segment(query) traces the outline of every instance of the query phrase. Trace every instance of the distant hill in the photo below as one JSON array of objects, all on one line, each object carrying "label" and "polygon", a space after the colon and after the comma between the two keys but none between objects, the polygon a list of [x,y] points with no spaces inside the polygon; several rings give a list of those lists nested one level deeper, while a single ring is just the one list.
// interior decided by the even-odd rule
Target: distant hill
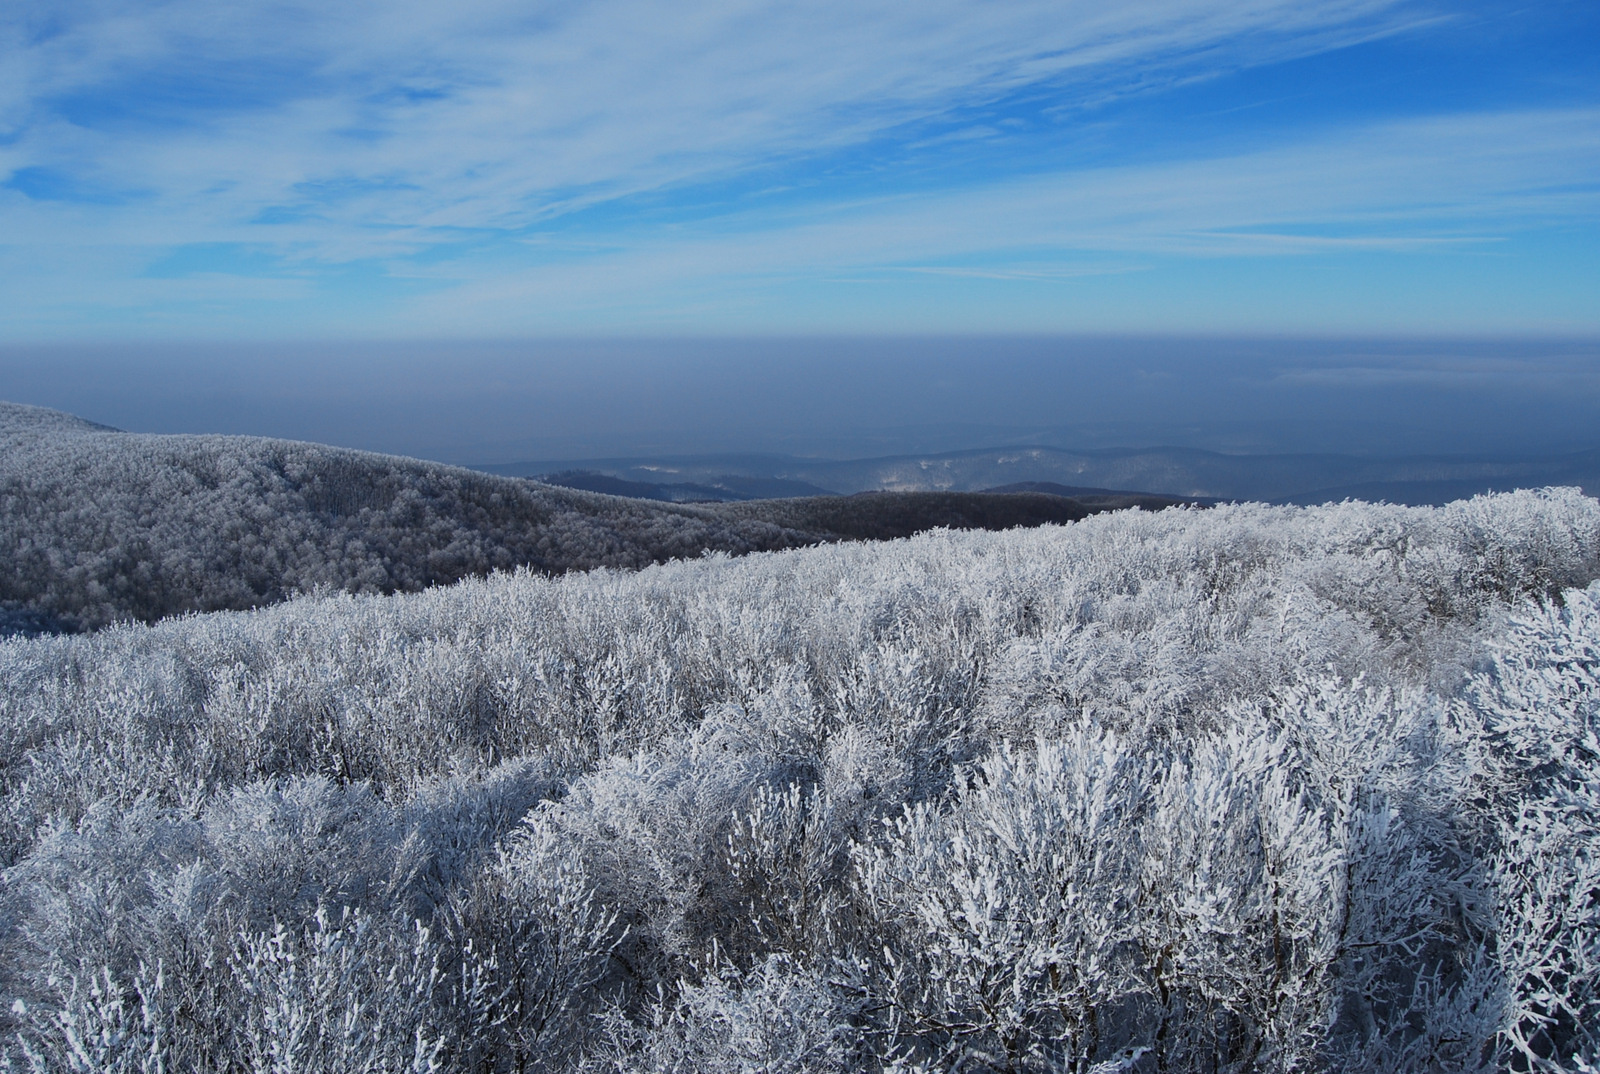
[{"label": "distant hill", "polygon": [[632,567],[709,550],[737,553],[817,543],[829,535],[791,531],[754,517],[721,518],[699,510],[541,485],[428,462],[291,441],[234,436],[156,436],[124,433],[41,408],[0,404],[0,535],[10,553],[0,563],[0,608],[15,631],[98,626],[121,618],[149,620],[183,612],[246,608],[322,587],[377,593],[414,590],[520,566],[551,572],[606,566]]},{"label": "distant hill", "polygon": [[[829,511],[832,517],[854,517],[861,505],[852,503],[850,510],[844,511],[844,498],[837,494],[805,482],[776,479],[742,479],[725,474],[714,486],[691,483],[657,483],[624,479],[592,470],[572,470],[539,475],[534,480],[549,484],[628,497],[678,503],[732,503],[752,500],[832,497],[840,500],[840,511]],[[1094,510],[1116,510],[1135,506],[1153,510],[1184,503],[1206,505],[1216,502],[1210,498],[1164,496],[1132,491],[1062,485],[1054,482],[1031,481],[978,490],[985,494],[1039,494],[1070,499]],[[946,505],[958,513],[965,511],[951,493],[934,493],[923,490],[899,495],[946,495],[946,499],[922,501],[935,511],[934,504]],[[791,516],[776,506],[762,509],[762,517]],[[854,497],[881,491],[854,492]],[[977,514],[986,516],[988,509],[983,507]]]},{"label": "distant hill", "polygon": [[732,502],[761,499],[835,495],[833,491],[804,482],[778,479],[745,478],[732,475],[721,475],[709,484],[640,481],[620,478],[593,470],[565,470],[556,472],[534,475],[533,479],[548,484],[621,496],[680,503]]},{"label": "distant hill", "polygon": [[[1001,448],[852,460],[809,459],[767,455],[595,459],[563,465],[640,483],[714,484],[735,479],[796,481],[846,494],[870,490],[915,491],[974,491],[997,488],[1032,488],[1046,483],[1072,489],[1132,489],[1173,498],[1308,503],[1357,498],[1413,504],[1440,504],[1478,493],[1555,485],[1578,486],[1590,495],[1600,494],[1600,451],[1531,458],[1437,456],[1372,458],[1337,454],[1237,455],[1174,447],[1079,451],[1040,446]],[[556,464],[527,463],[485,467],[495,473],[530,474],[556,468]]]},{"label": "distant hill", "polygon": [[520,566],[548,573],[599,567],[631,568],[715,550],[735,554],[847,539],[897,537],[936,527],[997,529],[1069,521],[1121,504],[1087,504],[1043,494],[914,494],[856,498],[829,497],[696,505],[649,501],[545,484],[411,459],[291,441],[239,436],[165,436],[126,433],[43,408],[0,403],[0,537],[9,553],[0,562],[0,636],[92,628],[122,619],[151,620],[189,612],[249,608],[321,588],[370,593],[411,591]]},{"label": "distant hill", "polygon": [[989,493],[1039,493],[1070,498],[1082,504],[1102,510],[1115,510],[1133,507],[1154,510],[1185,504],[1196,506],[1212,506],[1218,501],[1207,497],[1172,497],[1132,491],[1062,485],[1054,482],[1028,481],[982,490]]}]

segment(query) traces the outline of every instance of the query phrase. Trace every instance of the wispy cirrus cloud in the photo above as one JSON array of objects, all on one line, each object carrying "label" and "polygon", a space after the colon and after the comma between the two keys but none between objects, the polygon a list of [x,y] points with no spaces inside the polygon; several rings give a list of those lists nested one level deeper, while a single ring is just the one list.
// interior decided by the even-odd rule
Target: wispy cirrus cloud
[{"label": "wispy cirrus cloud", "polygon": [[783,312],[786,289],[848,279],[1013,282],[1020,286],[1134,273],[1166,260],[1483,249],[1520,230],[1594,219],[1597,111],[1587,100],[1571,106],[1378,116],[1276,128],[1255,139],[1185,139],[1180,124],[1151,147],[1106,118],[1106,101],[1147,98],[1252,69],[1449,26],[1454,17],[1419,0],[1073,2],[932,0],[925,4],[724,2],[668,5],[622,0],[530,6],[505,0],[354,0],[350,4],[111,0],[72,6],[22,0],[0,12],[0,271],[12,282],[0,302],[7,323],[60,332],[94,318],[127,325],[295,324],[352,331],[523,331],[707,325]]},{"label": "wispy cirrus cloud", "polygon": [[761,2],[669,5],[623,0],[530,8],[520,3],[213,4],[202,0],[73,6],[25,2],[11,8],[5,24],[0,102],[4,170],[48,168],[93,188],[153,191],[183,239],[214,237],[214,230],[315,220],[319,228],[426,230],[520,227],[600,201],[849,148],[1031,86],[1074,84],[1098,91],[1327,48],[1394,29],[1417,16],[1395,0],[1269,0],[1246,7],[1193,0],[1154,0],[1115,5],[1058,2],[786,5]]},{"label": "wispy cirrus cloud", "polygon": [[1369,127],[1273,149],[1212,159],[1070,171],[966,188],[811,207],[777,217],[755,213],[725,221],[714,235],[665,228],[518,271],[496,271],[474,279],[469,264],[446,264],[439,272],[463,274],[461,285],[420,301],[421,315],[467,321],[490,310],[517,311],[527,325],[560,324],[560,312],[576,308],[643,309],[627,297],[753,289],[773,280],[874,272],[1040,281],[1136,271],[1168,258],[1240,258],[1351,251],[1491,250],[1507,229],[1600,220],[1600,109],[1443,118]]}]

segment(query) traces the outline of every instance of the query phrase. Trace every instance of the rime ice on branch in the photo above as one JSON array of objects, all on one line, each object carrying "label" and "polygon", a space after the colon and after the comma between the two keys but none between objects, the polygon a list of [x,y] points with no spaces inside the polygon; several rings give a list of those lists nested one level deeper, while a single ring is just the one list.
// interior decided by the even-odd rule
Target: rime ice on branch
[{"label": "rime ice on branch", "polygon": [[1579,1070],[1600,1062],[1600,800],[1600,503],[1550,489],[1424,509],[1363,505],[1123,513],[1024,532],[959,533],[552,578],[522,572],[406,596],[304,598],[268,609],[0,644],[0,824],[5,1057],[20,1070],[592,1071]]}]

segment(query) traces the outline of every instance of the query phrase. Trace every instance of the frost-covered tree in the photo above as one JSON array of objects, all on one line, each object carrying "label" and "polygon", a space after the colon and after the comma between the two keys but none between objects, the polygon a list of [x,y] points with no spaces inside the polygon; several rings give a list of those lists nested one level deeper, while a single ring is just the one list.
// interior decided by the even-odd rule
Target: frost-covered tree
[{"label": "frost-covered tree", "polygon": [[1426,509],[1368,505],[1127,512],[1031,530],[957,533],[554,577],[525,570],[409,595],[303,597],[269,608],[0,643],[0,1057],[13,1070],[747,1071],[1583,1071],[1600,1064],[1600,877],[1596,864],[1600,740],[1600,504],[1573,491],[1545,489]]},{"label": "frost-covered tree", "polygon": [[158,436],[123,433],[52,411],[0,402],[0,542],[9,552],[0,562],[0,636],[97,627],[126,618],[145,621],[191,612],[255,607],[311,591],[402,592],[522,567],[550,574],[599,567],[629,568],[716,551],[732,553],[790,548],[833,540],[896,537],[943,525],[993,529],[1075,520],[1107,506],[1040,494],[907,493],[702,506],[666,504],[595,494],[411,459],[282,440],[232,436]]}]

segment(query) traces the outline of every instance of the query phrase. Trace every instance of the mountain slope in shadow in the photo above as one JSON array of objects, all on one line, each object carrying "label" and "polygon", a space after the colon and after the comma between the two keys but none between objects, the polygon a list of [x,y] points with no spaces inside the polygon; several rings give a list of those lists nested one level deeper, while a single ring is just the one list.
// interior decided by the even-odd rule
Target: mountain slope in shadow
[{"label": "mountain slope in shadow", "polygon": [[[1555,485],[1578,486],[1590,495],[1600,494],[1600,451],[1527,458],[1439,456],[1386,458],[1328,454],[1240,455],[1173,447],[1084,451],[1042,447],[1010,447],[942,453],[848,460],[807,459],[767,455],[612,459],[563,464],[634,482],[702,484],[730,478],[799,481],[844,493],[874,490],[911,491],[969,491],[1054,485],[1069,489],[1132,489],[1175,498],[1310,503],[1356,498],[1415,504],[1439,504],[1479,493]],[[539,462],[486,468],[501,473],[539,472]]]},{"label": "mountain slope in shadow", "polygon": [[321,587],[375,593],[416,590],[473,575],[524,567],[551,573],[604,566],[629,568],[711,550],[739,553],[815,543],[826,535],[790,531],[757,518],[721,518],[696,509],[564,489],[416,460],[290,441],[238,436],[160,436],[123,433],[46,410],[0,405],[0,536],[12,552],[0,564],[0,606],[21,623],[55,623],[83,629],[122,619],[150,620],[184,612],[248,608]]},{"label": "mountain slope in shadow", "polygon": [[10,553],[0,561],[0,635],[88,629],[125,619],[149,621],[181,613],[250,608],[323,587],[367,594],[414,590],[517,567],[552,573],[603,567],[631,568],[712,551],[738,554],[849,539],[897,537],[940,526],[998,528],[1070,521],[1109,507],[1043,494],[923,494],[771,500],[695,505],[655,502],[550,485],[429,462],[300,442],[255,437],[130,434],[42,408],[0,403],[0,538]]}]

